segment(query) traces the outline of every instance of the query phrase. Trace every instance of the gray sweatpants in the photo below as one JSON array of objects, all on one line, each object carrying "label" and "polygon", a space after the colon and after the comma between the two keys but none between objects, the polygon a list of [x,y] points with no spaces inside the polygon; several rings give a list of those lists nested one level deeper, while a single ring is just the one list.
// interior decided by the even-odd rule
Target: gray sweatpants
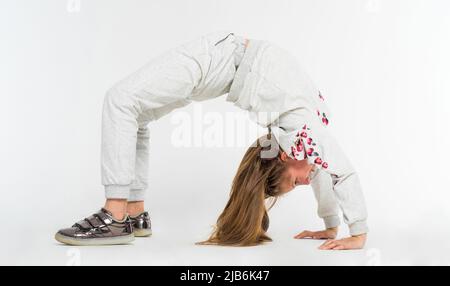
[{"label": "gray sweatpants", "polygon": [[228,93],[238,65],[244,51],[244,38],[227,31],[218,31],[200,37],[194,40],[187,42],[156,57],[141,68],[116,84],[107,92],[104,99],[102,119],[102,140],[101,161],[102,183],[105,187],[106,198],[126,199],[130,201],[142,201],[148,185],[149,151],[149,130],[147,126],[149,122],[157,119],[177,108],[185,106],[193,101],[200,101],[217,97]]}]

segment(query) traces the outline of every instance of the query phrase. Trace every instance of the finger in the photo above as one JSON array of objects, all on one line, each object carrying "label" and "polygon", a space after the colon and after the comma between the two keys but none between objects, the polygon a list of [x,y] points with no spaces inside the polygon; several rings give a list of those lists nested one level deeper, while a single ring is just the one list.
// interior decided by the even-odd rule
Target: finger
[{"label": "finger", "polygon": [[336,242],[332,242],[334,243],[330,243],[330,244],[326,246],[326,249],[332,249],[338,245]]},{"label": "finger", "polygon": [[330,242],[328,239],[327,241],[320,245],[319,248],[320,249],[324,249]]},{"label": "finger", "polygon": [[335,250],[345,250],[346,249],[344,245],[341,244],[336,246],[332,249]]},{"label": "finger", "polygon": [[335,246],[332,248],[335,248],[339,246],[342,246],[343,248],[347,248],[347,245],[345,239],[341,239],[339,240],[335,240]]},{"label": "finger", "polygon": [[333,243],[334,244],[327,245],[320,248],[318,249],[325,250],[330,250],[332,249],[337,245]]},{"label": "finger", "polygon": [[312,232],[305,230],[307,231],[304,231],[296,235],[294,238],[298,239],[307,238],[305,237],[310,237],[312,236]]},{"label": "finger", "polygon": [[303,231],[295,236],[297,237],[295,238],[302,238],[306,237],[310,235],[310,231],[306,230],[304,231]]},{"label": "finger", "polygon": [[324,243],[320,249],[328,250],[333,248],[338,245],[338,242],[335,240],[329,240],[325,243]]},{"label": "finger", "polygon": [[327,246],[331,244],[336,242],[336,240],[330,239],[329,239],[322,245]]},{"label": "finger", "polygon": [[328,240],[320,246],[319,249],[328,249],[329,246],[334,244],[336,242],[333,240]]}]

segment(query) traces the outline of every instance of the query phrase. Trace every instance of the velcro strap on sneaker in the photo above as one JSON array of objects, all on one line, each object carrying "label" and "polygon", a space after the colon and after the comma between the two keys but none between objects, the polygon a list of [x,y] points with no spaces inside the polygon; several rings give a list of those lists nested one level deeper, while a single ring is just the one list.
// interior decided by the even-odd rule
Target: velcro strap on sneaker
[{"label": "velcro strap on sneaker", "polygon": [[91,224],[85,220],[80,220],[82,221],[79,221],[72,226],[77,227],[83,230],[87,230],[92,228]]},{"label": "velcro strap on sneaker", "polygon": [[104,226],[105,224],[101,219],[96,216],[98,215],[93,215],[85,219],[88,222],[92,225],[92,227],[96,228]]},{"label": "velcro strap on sneaker", "polygon": [[95,214],[95,216],[96,216],[106,225],[110,225],[112,222],[112,218],[108,216],[108,215],[101,211]]}]

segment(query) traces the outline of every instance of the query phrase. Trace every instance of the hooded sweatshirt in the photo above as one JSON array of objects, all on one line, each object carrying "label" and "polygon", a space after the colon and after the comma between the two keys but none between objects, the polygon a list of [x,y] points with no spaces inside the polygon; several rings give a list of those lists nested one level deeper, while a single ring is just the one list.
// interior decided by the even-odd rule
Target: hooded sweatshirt
[{"label": "hooded sweatshirt", "polygon": [[238,107],[249,111],[252,119],[261,126],[269,129],[275,137],[282,150],[295,160],[307,159],[309,163],[317,167],[311,183],[319,203],[318,215],[324,219],[326,228],[339,226],[338,209],[342,210],[344,221],[348,224],[351,235],[359,235],[368,232],[366,207],[358,175],[336,140],[332,135],[328,126],[332,121],[329,110],[324,97],[300,65],[296,57],[286,50],[267,40],[249,39],[248,45],[237,69],[226,100],[233,103]]}]

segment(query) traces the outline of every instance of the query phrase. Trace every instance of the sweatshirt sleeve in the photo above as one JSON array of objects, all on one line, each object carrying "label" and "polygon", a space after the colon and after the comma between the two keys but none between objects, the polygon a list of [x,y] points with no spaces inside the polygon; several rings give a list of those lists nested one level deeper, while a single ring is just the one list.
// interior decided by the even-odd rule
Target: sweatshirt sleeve
[{"label": "sweatshirt sleeve", "polygon": [[326,172],[319,169],[314,171],[311,177],[311,186],[313,190],[314,195],[318,205],[317,211],[318,215],[324,222],[326,228],[332,228],[336,227],[340,225],[339,210],[339,204],[334,193],[333,186],[333,182],[331,176]]},{"label": "sweatshirt sleeve", "polygon": [[[358,176],[352,165],[327,127],[328,123],[328,118],[324,119],[324,115],[319,112],[314,111],[303,108],[299,108],[284,113],[272,124],[271,129],[281,148],[292,158],[298,160],[307,159],[310,164],[314,164],[317,170],[323,171],[327,173],[331,179],[331,184],[334,196],[343,213],[344,221],[349,227],[351,235],[358,235],[368,232],[367,221],[367,214],[365,202]],[[316,189],[326,190],[326,180],[314,182]],[[320,208],[329,209],[334,208],[331,204]],[[329,216],[335,217],[335,213]],[[327,199],[324,203],[328,204]]]}]

